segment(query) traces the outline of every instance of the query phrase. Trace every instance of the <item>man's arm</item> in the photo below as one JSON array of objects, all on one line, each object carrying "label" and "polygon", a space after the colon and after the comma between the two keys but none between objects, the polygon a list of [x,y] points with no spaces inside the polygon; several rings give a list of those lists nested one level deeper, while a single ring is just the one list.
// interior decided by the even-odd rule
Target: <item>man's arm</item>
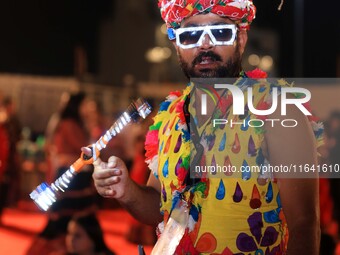
[{"label": "man's arm", "polygon": [[[287,255],[297,255],[304,254],[315,255],[319,254],[320,231],[319,220],[319,198],[318,173],[309,172],[309,176],[314,178],[286,178],[288,173],[279,173],[275,176],[278,180],[279,187],[282,206],[287,222],[289,233],[288,250]],[[317,166],[317,160],[316,145],[312,129],[307,118],[294,106],[287,107],[287,116],[280,116],[279,111],[273,114],[270,118],[277,119],[295,119],[299,124],[295,127],[283,127],[277,121],[274,128],[270,124],[266,124],[265,142],[270,164],[272,165],[297,166],[306,164]]]},{"label": "man's arm", "polygon": [[128,171],[123,161],[116,157],[110,157],[108,163],[100,162],[95,164],[95,170],[93,174],[94,183],[98,193],[104,197],[117,199],[122,205],[125,208],[138,220],[146,224],[155,225],[162,221],[162,217],[160,213],[160,183],[151,173],[147,186],[141,186],[134,182],[129,176]]}]

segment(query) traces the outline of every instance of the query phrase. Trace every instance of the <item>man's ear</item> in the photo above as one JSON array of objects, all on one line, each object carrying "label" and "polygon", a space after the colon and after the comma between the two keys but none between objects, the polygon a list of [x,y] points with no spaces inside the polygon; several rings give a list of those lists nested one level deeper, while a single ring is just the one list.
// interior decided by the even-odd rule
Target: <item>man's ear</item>
[{"label": "man's ear", "polygon": [[243,53],[247,42],[248,37],[247,35],[247,31],[245,30],[239,30],[238,32],[237,41],[238,39],[239,51],[240,55],[242,56]]}]

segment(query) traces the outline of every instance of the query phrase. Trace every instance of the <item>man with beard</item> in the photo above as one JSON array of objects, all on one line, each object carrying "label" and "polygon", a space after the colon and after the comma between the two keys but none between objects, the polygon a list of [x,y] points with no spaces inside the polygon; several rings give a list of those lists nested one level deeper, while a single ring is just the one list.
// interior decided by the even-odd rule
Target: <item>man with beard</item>
[{"label": "man with beard", "polygon": [[[233,103],[230,93],[207,86],[200,86],[191,82],[182,93],[173,91],[162,104],[147,135],[145,144],[147,161],[152,172],[146,187],[137,186],[129,177],[125,164],[119,158],[111,157],[108,163],[98,162],[93,176],[97,190],[103,197],[116,198],[135,217],[145,223],[158,226],[159,239],[152,254],[287,254],[291,255],[304,254],[318,254],[319,241],[318,178],[300,179],[287,178],[283,173],[267,174],[263,172],[228,172],[209,176],[202,174],[190,176],[193,167],[205,165],[244,168],[248,166],[316,165],[316,144],[311,126],[306,117],[293,104],[287,107],[288,115],[283,117],[296,120],[299,124],[292,129],[277,125],[266,124],[254,127],[248,124],[230,126],[222,125],[216,128],[211,125],[211,117],[232,119],[236,124],[246,120],[255,120],[257,116],[246,109],[244,115],[234,116],[230,110]],[[269,99],[272,95],[273,86],[262,80],[267,76],[263,71],[242,72],[241,59],[247,40],[247,30],[255,15],[255,7],[250,0],[186,0],[159,0],[162,17],[167,24],[169,38],[173,41],[184,73],[189,78],[239,78],[235,83],[245,94],[248,86],[243,82],[249,78],[261,78],[261,82],[253,82],[253,102],[256,109],[269,109]],[[202,104],[202,94],[208,95],[210,99],[207,105],[208,115],[197,114]],[[273,113],[263,118],[281,120],[280,107]],[[281,83],[273,87],[283,87],[287,84]],[[313,131],[321,132],[320,127]]]}]

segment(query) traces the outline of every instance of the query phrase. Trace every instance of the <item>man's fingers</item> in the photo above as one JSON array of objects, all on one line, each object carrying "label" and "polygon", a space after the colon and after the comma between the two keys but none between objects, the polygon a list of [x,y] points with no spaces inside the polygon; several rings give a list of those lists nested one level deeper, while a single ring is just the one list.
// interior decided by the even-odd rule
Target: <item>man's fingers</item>
[{"label": "man's fingers", "polygon": [[93,162],[93,165],[96,167],[101,166],[103,162],[102,161],[99,157]]},{"label": "man's fingers", "polygon": [[110,189],[105,189],[103,195],[104,197],[108,197],[109,198],[115,195],[116,193],[114,190]]},{"label": "man's fingers", "polygon": [[111,156],[108,160],[108,164],[107,162],[108,167],[112,168],[117,167],[123,166],[122,165],[123,163],[121,159],[115,156]]},{"label": "man's fingers", "polygon": [[97,180],[95,183],[96,187],[106,188],[111,186],[112,185],[119,183],[120,179],[120,177],[116,176],[114,176],[109,178]]},{"label": "man's fingers", "polygon": [[112,176],[118,176],[122,174],[122,171],[118,169],[95,169],[95,171],[93,173],[93,178],[96,180],[106,179]]},{"label": "man's fingers", "polygon": [[110,158],[109,156],[108,162],[111,163],[117,162],[118,158],[115,156],[111,156]]},{"label": "man's fingers", "polygon": [[94,162],[94,171],[92,176],[94,181],[95,186],[99,194],[104,197],[108,198],[112,198],[116,196],[121,193],[122,186],[126,180],[127,169],[123,161],[115,156],[109,158],[108,163],[103,162],[99,159]]},{"label": "man's fingers", "polygon": [[113,197],[116,193],[116,191],[112,189],[105,187],[107,188],[98,188],[98,193],[102,196],[108,198],[109,198]]},{"label": "man's fingers", "polygon": [[97,168],[98,168],[98,167],[102,169],[113,168],[117,166],[118,158],[114,156],[111,156],[108,161],[107,163],[100,160],[102,159],[98,158],[98,159],[94,161],[93,165]]}]

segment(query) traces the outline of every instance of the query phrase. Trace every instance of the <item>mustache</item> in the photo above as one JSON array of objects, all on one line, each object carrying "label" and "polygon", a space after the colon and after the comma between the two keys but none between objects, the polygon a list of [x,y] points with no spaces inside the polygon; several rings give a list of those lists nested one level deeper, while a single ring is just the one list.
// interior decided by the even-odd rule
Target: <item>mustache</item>
[{"label": "mustache", "polygon": [[210,51],[206,52],[201,52],[192,62],[192,66],[193,66],[201,62],[202,62],[202,61],[204,57],[208,57],[212,59],[210,60],[217,61],[222,61],[222,58],[218,55],[212,52],[213,51]]}]

